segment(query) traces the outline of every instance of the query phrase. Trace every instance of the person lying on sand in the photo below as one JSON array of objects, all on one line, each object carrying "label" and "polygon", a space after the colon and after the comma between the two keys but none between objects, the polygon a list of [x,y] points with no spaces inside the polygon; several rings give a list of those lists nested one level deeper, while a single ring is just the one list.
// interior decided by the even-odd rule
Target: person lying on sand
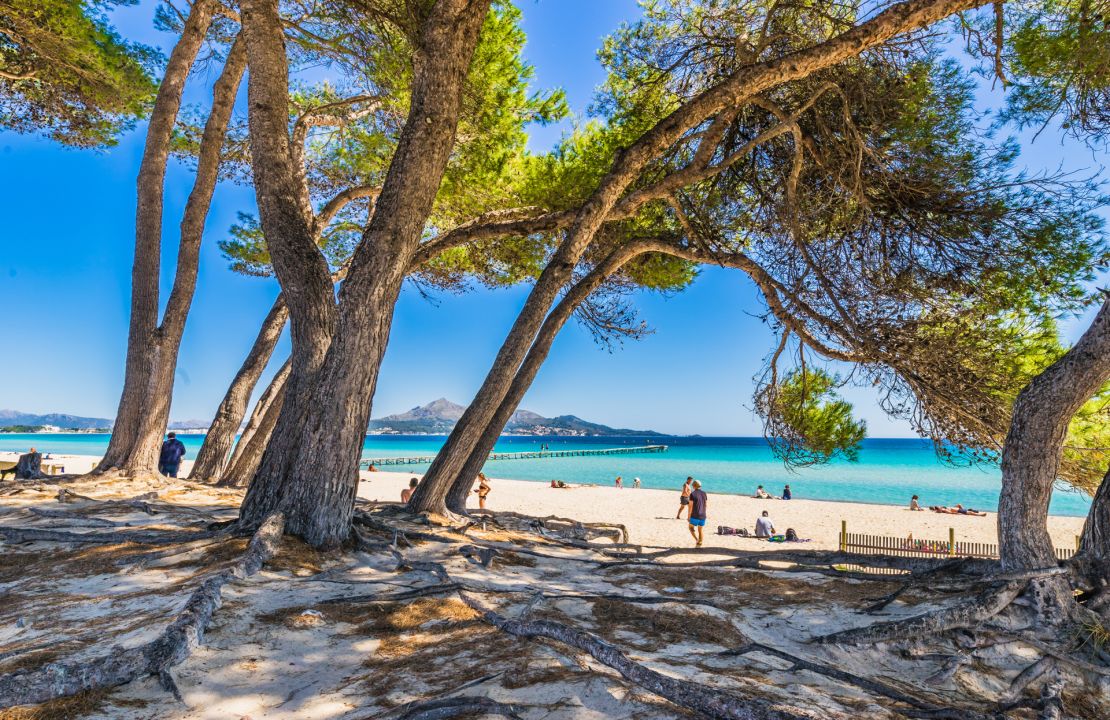
[{"label": "person lying on sand", "polygon": [[930,509],[935,512],[943,514],[956,514],[978,516],[986,516],[987,513],[968,508],[964,508],[961,504],[957,504],[954,508],[950,508],[943,506],[931,506]]},{"label": "person lying on sand", "polygon": [[551,480],[551,488],[569,488],[570,486],[565,482],[561,480]]}]

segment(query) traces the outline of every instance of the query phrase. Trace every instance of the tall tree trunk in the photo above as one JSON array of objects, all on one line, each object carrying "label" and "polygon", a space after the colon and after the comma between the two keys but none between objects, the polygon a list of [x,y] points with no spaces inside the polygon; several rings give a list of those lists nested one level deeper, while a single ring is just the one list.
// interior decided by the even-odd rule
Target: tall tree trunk
[{"label": "tall tree trunk", "polygon": [[[581,206],[562,243],[538,279],[492,365],[487,380],[495,387],[507,387],[520,367],[533,340],[562,287],[570,280],[574,268],[610,212],[641,172],[652,161],[691,130],[723,110],[742,106],[748,99],[768,89],[806,76],[855,56],[904,32],[930,24],[956,12],[985,4],[985,0],[912,0],[894,5],[865,22],[829,40],[778,59],[746,66],[672,112],[615,157],[613,165],[589,199]],[[442,500],[451,484],[458,480],[469,453],[440,453],[432,464],[409,505],[411,511],[441,513],[445,509]],[[463,448],[475,448],[500,406],[499,392],[477,395],[454,427]],[[707,159],[715,148],[705,148]]]},{"label": "tall tree trunk", "polygon": [[275,375],[270,384],[259,399],[252,414],[237,443],[220,477],[218,486],[246,487],[258,469],[265,449],[270,441],[284,402],[286,386],[291,370],[291,359],[286,361]]},{"label": "tall tree trunk", "polygon": [[161,326],[158,322],[161,239],[164,186],[170,143],[186,81],[207,32],[216,3],[212,0],[198,0],[191,8],[180,39],[171,54],[150,121],[138,179],[135,258],[132,275],[132,301],[124,384],[109,447],[95,471],[117,470],[136,476],[156,473],[159,443],[167,424],[180,341],[195,288],[202,235],[217,179],[222,146],[245,65],[245,50],[238,42],[232,47],[223,70],[214,87],[212,108],[202,135],[194,184],[181,223],[176,275]]},{"label": "tall tree trunk", "polygon": [[548,355],[557,335],[579,306],[610,277],[633,258],[643,253],[664,248],[663,243],[652,241],[636,241],[615,250],[601,263],[570,288],[563,298],[544,321],[525,358],[508,387],[495,385],[489,377],[478,392],[501,396],[500,405],[472,448],[464,448],[453,432],[439,453],[467,453],[460,473],[450,486],[446,498],[439,498],[438,503],[455,513],[464,514],[475,476],[480,472],[505,426],[529,389]]},{"label": "tall tree trunk", "polygon": [[[1052,490],[1058,475],[1067,428],[1078,409],[1110,379],[1110,302],[1109,298],[1103,304],[1090,327],[1070,350],[1030,382],[1019,395],[1014,405],[1011,423],[1002,451],[1002,487],[999,504],[998,527],[1001,561],[1004,569],[1011,571],[1030,570],[1055,565],[1057,561],[1047,526],[1048,508]],[[1070,589],[1057,578],[1033,583],[1035,600],[1044,613],[1054,615],[1045,621],[1059,620],[1058,612],[1070,599]]]},{"label": "tall tree trunk", "polygon": [[219,480],[229,458],[237,433],[245,415],[250,398],[261,375],[268,363],[284,328],[288,315],[288,310],[280,294],[265,319],[251,349],[228,389],[218,408],[194,463],[189,479],[202,482],[214,482]]},{"label": "tall tree trunk", "polygon": [[1096,491],[1082,532],[1079,550],[1071,564],[1093,596],[1092,605],[1105,616],[1110,616],[1110,469]]},{"label": "tall tree trunk", "polygon": [[[454,144],[465,79],[490,0],[440,0],[428,11],[415,52],[410,111],[368,227],[353,257],[341,291],[334,335],[328,331],[321,363],[298,363],[300,337],[295,329],[322,306],[319,293],[287,293],[294,330],[294,360],[286,398],[273,435],[241,507],[241,523],[254,527],[278,507],[286,514],[286,531],[317,547],[332,547],[348,539],[358,481],[357,469],[380,364],[388,340],[394,306],[409,265],[418,245]],[[296,179],[288,151],[287,120],[288,82],[280,20],[273,0],[245,0],[242,4],[244,28],[251,49],[250,100],[251,145],[261,220],[284,291],[289,283],[299,284],[323,259],[305,228],[294,227],[297,214]]]}]

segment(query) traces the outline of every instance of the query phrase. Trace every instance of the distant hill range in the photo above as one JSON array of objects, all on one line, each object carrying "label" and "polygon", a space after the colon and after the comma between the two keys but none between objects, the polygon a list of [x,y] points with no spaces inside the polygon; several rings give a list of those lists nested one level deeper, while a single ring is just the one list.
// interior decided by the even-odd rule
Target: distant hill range
[{"label": "distant hill range", "polygon": [[[587,421],[573,415],[566,415],[548,418],[527,410],[517,410],[505,427],[505,434],[543,436],[660,436],[664,434],[653,431],[611,427]],[[449,434],[465,410],[463,406],[442,398],[405,412],[369,421],[368,432],[372,434]],[[34,414],[11,410],[0,410],[0,428],[15,428],[20,425],[20,431],[48,426],[65,430],[78,430],[111,429],[113,419],[84,417],[56,413]],[[201,420],[171,421],[169,429],[205,431],[209,423]]]},{"label": "distant hill range", "polygon": [[[547,418],[527,410],[518,410],[513,414],[503,434],[545,436],[659,436],[663,434],[653,431],[611,427],[587,421],[572,415],[564,415],[552,418]],[[371,420],[368,429],[371,434],[448,434],[467,408],[442,398],[422,406],[413,408],[406,412]]]},{"label": "distant hill range", "polygon": [[[66,430],[77,430],[110,429],[113,425],[113,419],[76,416],[58,413],[40,414],[27,413],[15,410],[0,410],[0,428],[20,426],[31,427],[45,427],[49,426]],[[204,430],[208,427],[210,421],[194,420],[170,422],[170,428],[175,430],[196,429]]]}]

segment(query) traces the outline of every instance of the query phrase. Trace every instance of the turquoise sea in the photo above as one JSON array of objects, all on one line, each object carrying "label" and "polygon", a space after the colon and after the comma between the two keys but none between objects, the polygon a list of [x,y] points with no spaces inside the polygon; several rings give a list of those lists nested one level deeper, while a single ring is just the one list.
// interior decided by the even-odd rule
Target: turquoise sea
[{"label": "turquoise sea", "polygon": [[[570,438],[558,437],[502,437],[494,452],[535,451],[545,442],[551,450],[667,444],[666,453],[492,461],[485,466],[489,476],[548,482],[554,478],[576,483],[612,484],[616,475],[622,475],[628,488],[637,475],[645,488],[678,489],[688,474],[700,479],[710,492],[751,494],[760,483],[772,494],[781,494],[783,485],[789,483],[796,498],[903,505],[916,492],[924,505],[963,505],[991,511],[997,508],[1000,473],[996,466],[954,467],[939,460],[929,442],[918,439],[865,439],[859,462],[836,461],[823,466],[790,470],[774,457],[763,438],[697,437],[646,438],[642,437]],[[100,455],[107,446],[108,435],[60,434],[0,435],[0,450],[25,450],[32,445],[42,452]],[[446,439],[442,436],[368,436],[364,444],[363,458],[433,456]],[[1090,503],[1088,496],[1060,488],[1053,494],[1051,513],[1061,515],[1086,516]],[[180,435],[192,460],[203,439],[203,435]],[[381,469],[414,472],[425,470],[427,465],[388,466]]]}]

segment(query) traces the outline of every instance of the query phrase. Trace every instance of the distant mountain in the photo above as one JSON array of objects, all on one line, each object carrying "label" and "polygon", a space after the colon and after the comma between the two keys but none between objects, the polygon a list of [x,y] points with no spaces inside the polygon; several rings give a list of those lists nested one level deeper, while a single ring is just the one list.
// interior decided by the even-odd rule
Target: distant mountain
[{"label": "distant mountain", "polygon": [[[432,402],[405,412],[369,421],[368,431],[373,434],[448,434],[465,411],[465,407],[441,398]],[[649,430],[635,430],[623,428],[613,428],[601,424],[589,422],[572,415],[564,415],[549,419],[528,410],[517,410],[506,425],[505,434],[522,435],[587,436],[657,436],[663,434]]]},{"label": "distant mountain", "polygon": [[65,429],[110,428],[114,421],[104,418],[83,417],[57,413],[43,414],[34,414],[13,410],[0,410],[0,426],[26,425],[31,426],[43,426],[50,425]]},{"label": "distant mountain", "polygon": [[[52,426],[63,429],[70,430],[104,429],[113,427],[113,419],[85,417],[57,413],[41,414],[27,413],[15,410],[0,410],[0,427],[23,426]],[[210,420],[187,420],[170,422],[169,428],[174,430],[205,429],[210,425]]]}]

